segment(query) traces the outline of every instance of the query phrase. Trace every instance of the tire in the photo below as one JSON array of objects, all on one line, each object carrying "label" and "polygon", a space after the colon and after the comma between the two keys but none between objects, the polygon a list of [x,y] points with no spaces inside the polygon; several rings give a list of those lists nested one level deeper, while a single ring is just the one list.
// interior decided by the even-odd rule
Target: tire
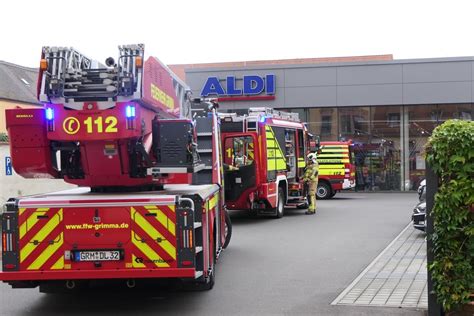
[{"label": "tire", "polygon": [[334,191],[330,194],[329,198],[333,198],[336,194],[338,192]]},{"label": "tire", "polygon": [[225,212],[225,241],[223,245],[224,250],[229,244],[231,239],[232,233],[232,225],[229,213],[226,209]]},{"label": "tire", "polygon": [[214,264],[210,275],[206,278],[202,278],[205,280],[201,283],[196,283],[195,288],[196,290],[201,291],[211,290],[213,287],[215,283],[215,273],[216,269]]},{"label": "tire", "polygon": [[317,199],[327,199],[331,197],[332,189],[329,184],[328,184],[325,182],[320,182],[322,183],[318,183],[316,194]]},{"label": "tire", "polygon": [[284,214],[284,208],[285,204],[284,201],[285,197],[282,186],[278,188],[278,197],[276,209],[275,207],[274,209],[275,213],[276,211],[275,218],[282,218]]}]

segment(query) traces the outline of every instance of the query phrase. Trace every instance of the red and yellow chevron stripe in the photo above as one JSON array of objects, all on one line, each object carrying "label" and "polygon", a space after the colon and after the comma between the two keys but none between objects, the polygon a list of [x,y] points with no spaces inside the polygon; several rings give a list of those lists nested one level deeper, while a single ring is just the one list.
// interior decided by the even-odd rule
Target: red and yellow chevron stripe
[{"label": "red and yellow chevron stripe", "polygon": [[19,210],[20,258],[20,269],[25,270],[63,269],[64,265],[64,260],[62,246],[64,241],[62,229],[63,212],[63,208],[40,208],[30,209],[22,208]]},{"label": "red and yellow chevron stripe", "polygon": [[177,267],[176,258],[176,222],[175,205],[164,206],[148,205],[146,206],[131,207],[131,217],[132,221],[131,230],[131,234],[132,250],[127,259],[127,268],[146,268]]},{"label": "red and yellow chevron stripe", "polygon": [[[146,206],[129,207],[131,221],[130,230],[130,242],[125,247],[125,262],[116,263],[127,268],[148,268],[177,267],[176,256],[176,222],[175,205],[146,205]],[[20,270],[55,270],[71,268],[71,262],[65,260],[65,250],[71,250],[64,243],[64,234],[68,232],[63,230],[63,212],[68,210],[61,208],[20,208],[19,213],[20,263]]]}]

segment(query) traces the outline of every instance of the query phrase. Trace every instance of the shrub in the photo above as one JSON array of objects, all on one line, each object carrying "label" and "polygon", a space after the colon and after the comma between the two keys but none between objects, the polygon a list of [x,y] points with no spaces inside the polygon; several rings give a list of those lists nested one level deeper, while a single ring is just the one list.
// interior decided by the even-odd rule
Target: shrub
[{"label": "shrub", "polygon": [[9,140],[8,135],[5,133],[0,133],[0,142],[8,142]]},{"label": "shrub", "polygon": [[439,187],[431,214],[434,226],[434,232],[429,237],[433,242],[434,261],[428,267],[432,273],[434,288],[438,301],[446,311],[454,310],[467,303],[471,292],[474,288],[474,229],[473,225],[474,197],[474,122],[470,121],[450,120],[435,129],[427,144],[426,150],[428,163],[439,178]]}]

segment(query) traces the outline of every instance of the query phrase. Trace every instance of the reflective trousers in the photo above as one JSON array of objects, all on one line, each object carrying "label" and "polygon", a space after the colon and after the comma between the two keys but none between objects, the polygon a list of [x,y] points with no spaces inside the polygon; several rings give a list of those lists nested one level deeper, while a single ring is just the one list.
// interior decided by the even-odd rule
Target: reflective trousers
[{"label": "reflective trousers", "polygon": [[308,210],[310,212],[315,212],[316,210],[317,205],[316,204],[316,194],[318,181],[308,181],[308,192],[310,200],[309,201],[310,204]]}]

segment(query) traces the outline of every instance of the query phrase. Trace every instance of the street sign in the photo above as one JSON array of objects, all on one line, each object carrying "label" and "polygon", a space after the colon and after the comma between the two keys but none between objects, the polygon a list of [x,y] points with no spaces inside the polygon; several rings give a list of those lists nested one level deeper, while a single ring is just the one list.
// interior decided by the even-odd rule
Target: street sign
[{"label": "street sign", "polygon": [[7,176],[11,176],[13,173],[12,168],[11,157],[7,156],[5,158],[5,172]]}]

